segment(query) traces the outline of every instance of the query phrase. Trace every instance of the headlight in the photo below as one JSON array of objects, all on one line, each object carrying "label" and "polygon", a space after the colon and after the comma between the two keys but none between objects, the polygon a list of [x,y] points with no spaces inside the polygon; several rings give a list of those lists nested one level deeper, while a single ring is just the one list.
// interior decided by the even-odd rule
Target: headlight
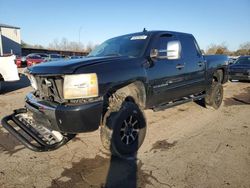
[{"label": "headlight", "polygon": [[97,75],[94,73],[89,73],[91,74],[86,74],[70,75],[66,75],[64,78],[64,82],[63,91],[64,99],[71,99],[84,98],[97,97],[98,95],[98,82]]},{"label": "headlight", "polygon": [[36,80],[34,76],[30,74],[28,69],[26,67],[23,71],[23,74],[28,77],[28,78],[30,81],[31,85],[33,88],[33,89],[37,90],[38,89]]},{"label": "headlight", "polygon": [[36,90],[38,89],[36,80],[34,76],[26,73],[26,76],[29,78],[32,88]]}]

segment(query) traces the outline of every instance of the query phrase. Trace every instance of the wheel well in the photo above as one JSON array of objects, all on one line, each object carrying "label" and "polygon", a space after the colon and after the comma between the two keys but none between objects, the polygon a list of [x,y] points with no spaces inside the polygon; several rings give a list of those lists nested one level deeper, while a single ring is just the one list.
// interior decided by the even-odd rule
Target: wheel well
[{"label": "wheel well", "polygon": [[225,74],[224,76],[224,70],[222,69],[217,69],[213,74],[213,81],[218,82],[220,81],[222,83],[224,79]]},{"label": "wheel well", "polygon": [[144,108],[146,105],[146,92],[145,87],[143,83],[139,81],[137,81],[133,83],[128,85],[127,87],[129,88],[130,92],[130,93],[126,98],[125,100],[127,100],[131,102],[137,103],[140,107]]},{"label": "wheel well", "polygon": [[141,107],[144,108],[146,103],[146,92],[144,84],[140,81],[136,81],[136,82],[131,83],[116,90],[111,92],[108,92],[106,96],[104,98],[104,103],[110,103],[110,98],[118,96],[121,100],[126,101],[132,102],[137,104]]},{"label": "wheel well", "polygon": [[216,75],[214,73],[213,78],[214,83],[215,82],[218,82],[218,79]]},{"label": "wheel well", "polygon": [[[108,110],[114,106],[117,106],[117,103],[121,105],[124,101],[132,102],[136,104],[143,109],[145,108],[146,104],[146,92],[144,84],[140,81],[136,81],[136,82],[131,83],[116,90],[115,91],[113,90],[109,92],[104,96],[104,99],[102,117],[104,117],[104,116]],[[103,120],[104,119],[100,120],[103,121]]]}]

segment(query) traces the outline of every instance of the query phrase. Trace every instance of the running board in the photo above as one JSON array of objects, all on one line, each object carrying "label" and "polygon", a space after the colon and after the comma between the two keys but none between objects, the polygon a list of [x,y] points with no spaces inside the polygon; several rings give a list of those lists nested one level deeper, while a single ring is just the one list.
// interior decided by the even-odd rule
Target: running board
[{"label": "running board", "polygon": [[157,112],[158,111],[164,110],[168,108],[176,106],[182,104],[189,102],[195,101],[203,99],[206,95],[207,94],[200,94],[202,95],[192,96],[194,95],[187,97],[183,97],[182,99],[174,101],[172,101],[168,103],[163,104],[153,108],[153,111]]},{"label": "running board", "polygon": [[[61,139],[59,141],[55,141],[51,142],[52,138],[50,140],[48,135],[43,135],[38,132],[32,125],[27,122],[21,121],[19,117],[18,116],[22,114],[26,114],[27,110],[23,108],[24,109],[19,109],[14,111],[14,113],[10,115],[3,118],[1,122],[2,126],[25,146],[29,149],[38,152],[42,152],[55,150],[66,144],[68,141],[75,137],[75,134],[71,134],[63,135],[61,133],[57,132],[57,137],[59,133],[60,137],[61,135]],[[51,133],[50,138],[52,137],[53,131],[51,131]],[[16,128],[15,127],[18,127],[19,129],[18,131]],[[13,124],[16,126],[14,127]],[[12,122],[11,124],[9,123]]]}]

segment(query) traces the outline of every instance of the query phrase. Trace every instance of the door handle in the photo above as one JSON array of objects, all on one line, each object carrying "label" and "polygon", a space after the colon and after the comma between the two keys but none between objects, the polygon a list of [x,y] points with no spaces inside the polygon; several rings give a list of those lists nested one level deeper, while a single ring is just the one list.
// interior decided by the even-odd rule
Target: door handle
[{"label": "door handle", "polygon": [[176,69],[180,69],[179,70],[185,67],[185,65],[178,64],[177,66],[176,64]]},{"label": "door handle", "polygon": [[198,66],[200,66],[200,67],[204,65],[204,62],[198,62]]}]

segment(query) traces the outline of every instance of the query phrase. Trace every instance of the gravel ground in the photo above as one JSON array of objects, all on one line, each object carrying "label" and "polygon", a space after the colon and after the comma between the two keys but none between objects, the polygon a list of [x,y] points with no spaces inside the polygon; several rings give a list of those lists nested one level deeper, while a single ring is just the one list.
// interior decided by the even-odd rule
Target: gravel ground
[{"label": "gravel ground", "polygon": [[[196,103],[189,103],[159,112],[146,111],[148,126],[147,134],[144,143],[138,153],[136,160],[124,160],[109,156],[102,147],[98,131],[86,134],[80,134],[66,145],[54,152],[36,153],[25,148],[0,126],[0,187],[126,187],[217,187],[250,187],[250,83],[231,82],[224,85],[224,101],[222,107],[218,110],[207,109]],[[21,81],[13,83],[3,84],[3,93],[0,97],[0,117],[10,114],[13,109],[23,107],[25,94],[31,90],[27,77],[22,77]]]}]

